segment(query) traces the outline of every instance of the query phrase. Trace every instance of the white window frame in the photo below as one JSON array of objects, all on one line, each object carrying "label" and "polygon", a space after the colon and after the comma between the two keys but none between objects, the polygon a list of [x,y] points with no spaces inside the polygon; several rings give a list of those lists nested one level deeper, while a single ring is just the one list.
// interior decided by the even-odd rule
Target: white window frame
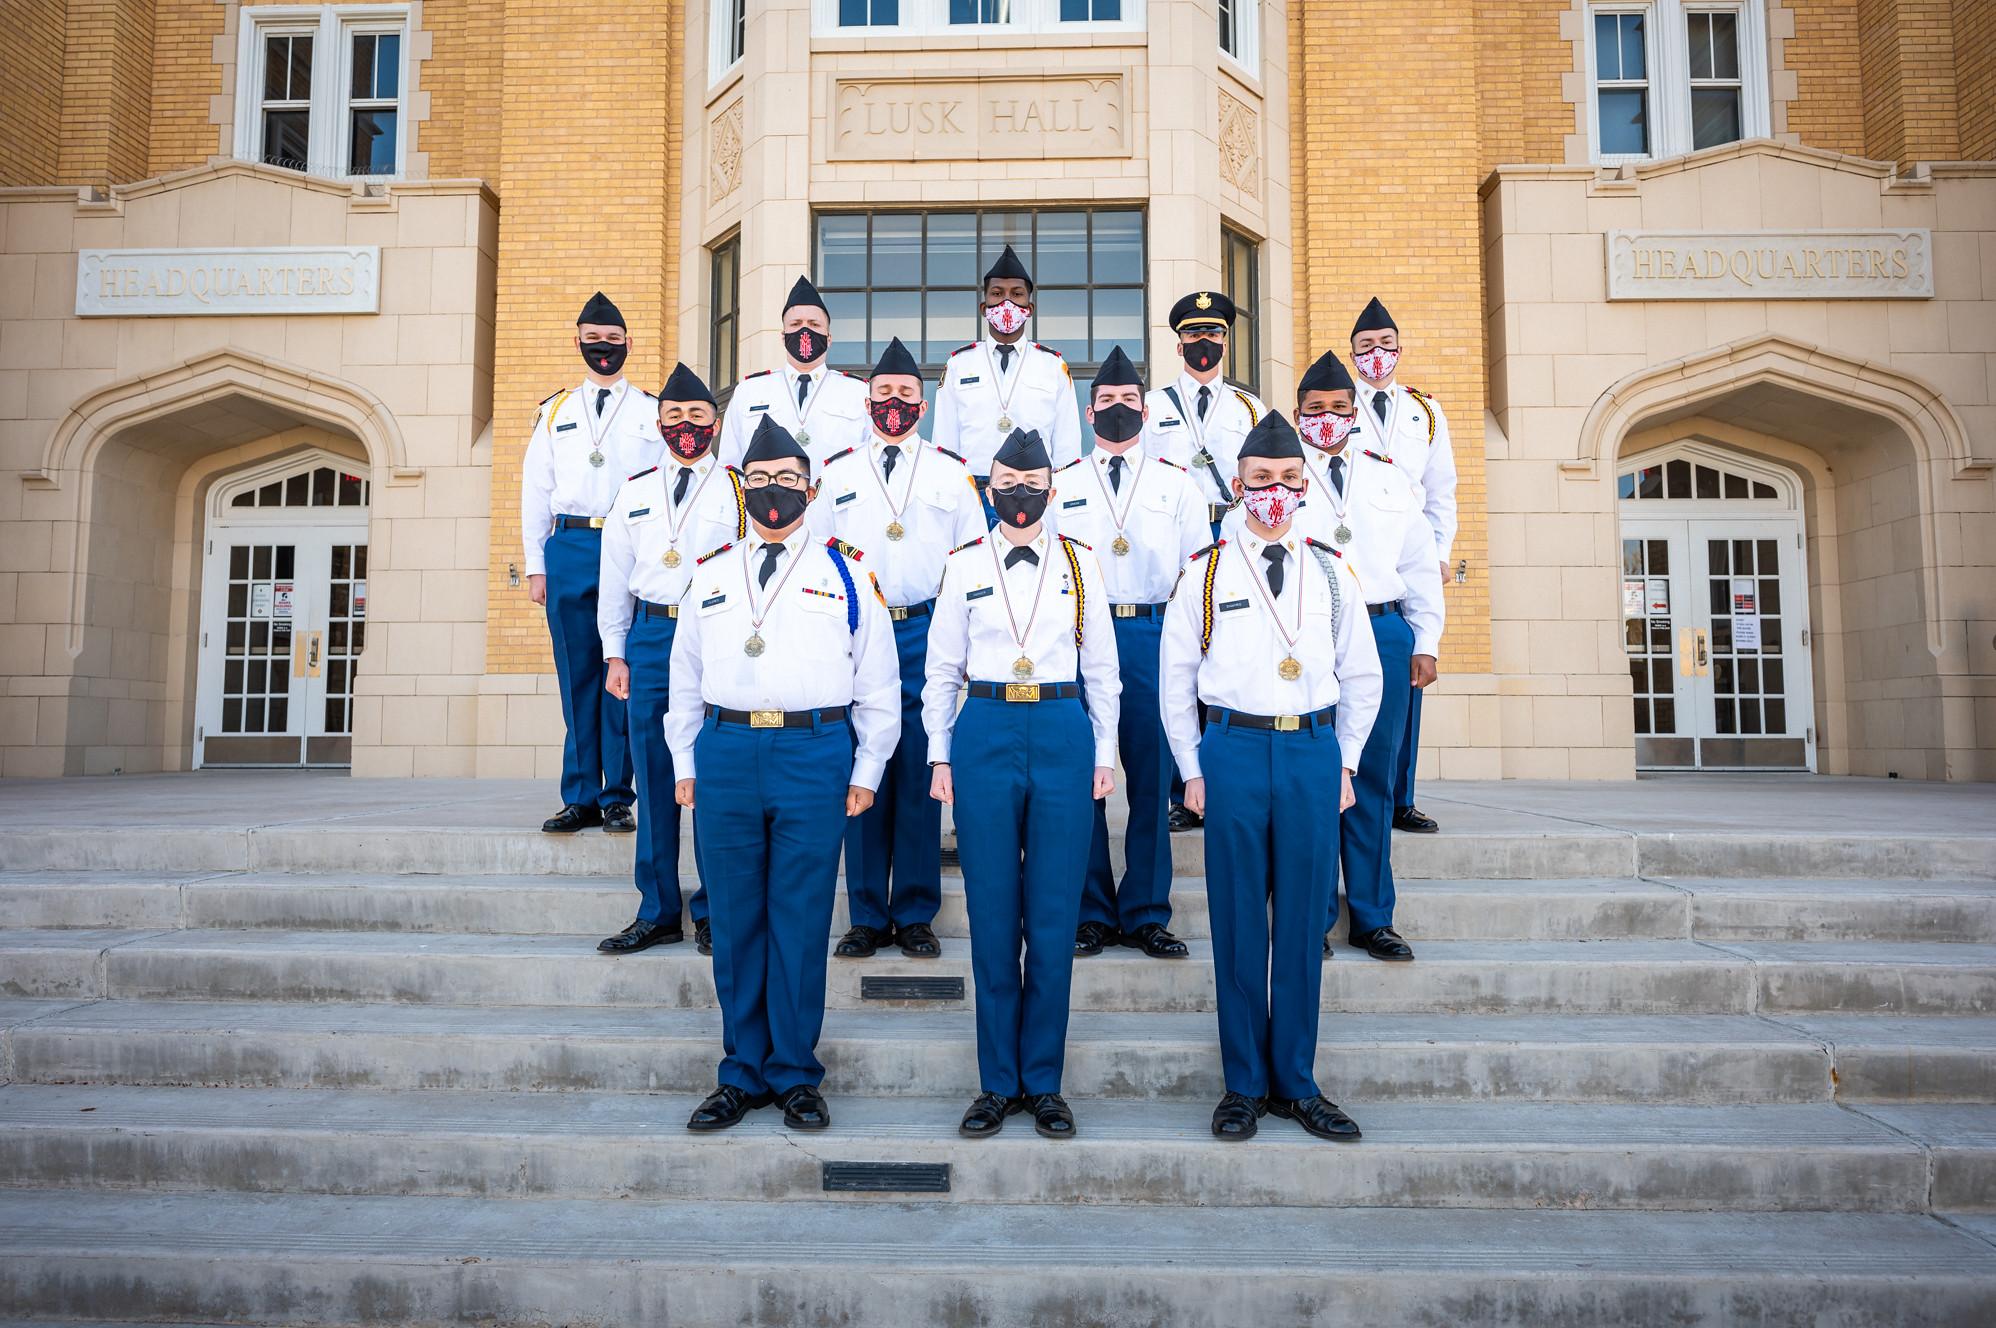
[{"label": "white window frame", "polygon": [[[1764,10],[1758,0],[1639,0],[1621,3],[1593,3],[1588,6],[1584,35],[1584,58],[1587,74],[1585,109],[1590,160],[1602,165],[1661,160],[1692,152],[1691,85],[1686,17],[1689,13],[1729,12],[1735,15],[1740,72],[1742,140],[1768,136],[1771,132]],[[1650,152],[1646,154],[1604,154],[1600,142],[1598,59],[1595,35],[1596,15],[1639,12],[1645,16],[1647,73],[1649,90]]]},{"label": "white window frame", "polygon": [[955,24],[950,21],[951,0],[901,0],[898,24],[845,27],[839,23],[839,0],[812,0],[812,32],[818,38],[886,36],[1014,36],[1024,39],[1045,35],[1100,33],[1139,33],[1147,28],[1146,0],[1122,0],[1122,19],[1062,22],[1060,0],[1011,0],[1010,19],[1002,23]]},{"label": "white window frame", "polygon": [[[411,61],[408,4],[351,4],[319,7],[270,5],[246,7],[240,10],[234,155],[242,160],[261,161],[265,44],[266,36],[309,33],[315,37],[306,174],[344,180],[405,179],[412,136],[409,99]],[[350,175],[347,170],[351,147],[349,107],[352,78],[352,37],[371,34],[400,36],[396,107],[396,172],[385,175]]]},{"label": "white window frame", "polygon": [[1237,50],[1230,50],[1220,42],[1217,28],[1213,34],[1222,56],[1233,63],[1252,78],[1259,79],[1260,59],[1260,44],[1258,0],[1232,0],[1236,16],[1235,30]]},{"label": "white window frame", "polygon": [[[709,15],[709,52],[708,61],[710,89],[721,83],[740,63],[746,51],[747,0],[711,0]],[[733,47],[735,10],[738,3],[741,7],[743,16],[743,50],[737,53]],[[836,24],[836,7],[832,16]]]}]

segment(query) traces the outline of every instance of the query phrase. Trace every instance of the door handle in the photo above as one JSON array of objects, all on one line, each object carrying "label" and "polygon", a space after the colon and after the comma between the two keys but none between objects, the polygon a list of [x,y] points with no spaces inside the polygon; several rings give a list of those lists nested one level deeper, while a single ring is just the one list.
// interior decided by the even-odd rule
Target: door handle
[{"label": "door handle", "polygon": [[[1709,639],[1707,629],[1693,629],[1693,666],[1696,677],[1704,677],[1709,675]],[[317,633],[314,633],[314,649],[316,654]]]},{"label": "door handle", "polygon": [[310,676],[315,677],[320,676],[320,659],[322,640],[322,632],[314,631],[309,634],[309,642],[307,648],[307,666]]}]

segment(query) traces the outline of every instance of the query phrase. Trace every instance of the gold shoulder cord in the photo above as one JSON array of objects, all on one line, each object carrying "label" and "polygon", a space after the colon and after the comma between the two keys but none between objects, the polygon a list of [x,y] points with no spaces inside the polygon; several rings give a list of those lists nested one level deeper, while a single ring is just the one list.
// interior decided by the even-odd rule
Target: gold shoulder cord
[{"label": "gold shoulder cord", "polygon": [[1085,593],[1081,570],[1071,541],[1063,536],[1060,542],[1074,581],[1075,589],[1075,616],[1074,639],[1078,652],[1081,646],[1083,637],[1083,618],[1085,606]]},{"label": "gold shoulder cord", "polygon": [[1235,394],[1249,413],[1251,426],[1258,423],[1258,414],[1252,400],[1248,394],[1236,389]]},{"label": "gold shoulder cord", "polygon": [[1202,656],[1208,653],[1215,623],[1214,598],[1217,569],[1219,562],[1218,550],[1214,550],[1209,554],[1203,582],[1202,609],[1202,626],[1200,642]]},{"label": "gold shoulder cord", "polygon": [[1427,442],[1429,446],[1433,446],[1437,434],[1436,412],[1431,398],[1425,393],[1413,388],[1407,388],[1408,394],[1422,404],[1426,411],[1428,424],[1428,433]]},{"label": "gold shoulder cord", "polygon": [[740,473],[730,466],[729,475],[734,491],[737,515],[737,540],[747,539],[748,531],[748,520],[746,515],[745,496]]}]

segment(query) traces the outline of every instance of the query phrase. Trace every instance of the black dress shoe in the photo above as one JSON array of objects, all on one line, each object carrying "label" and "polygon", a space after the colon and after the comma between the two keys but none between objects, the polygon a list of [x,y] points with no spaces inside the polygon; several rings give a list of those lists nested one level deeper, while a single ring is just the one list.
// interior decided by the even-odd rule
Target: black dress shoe
[{"label": "black dress shoe", "polygon": [[1034,1116],[1036,1131],[1043,1137],[1051,1139],[1065,1139],[1074,1137],[1076,1131],[1073,1113],[1060,1094],[1056,1093],[1026,1095],[1021,1101],[1021,1109],[1031,1111]]},{"label": "black dress shoe", "polygon": [[959,1126],[959,1134],[968,1138],[985,1138],[996,1134],[1002,1129],[1005,1118],[1020,1111],[1022,1107],[1022,1101],[999,1094],[982,1092],[966,1112]]},{"label": "black dress shoe", "polygon": [[1142,950],[1148,957],[1165,958],[1186,958],[1189,954],[1188,947],[1161,924],[1155,923],[1141,924],[1134,932],[1123,934],[1121,940],[1123,946]]},{"label": "black dress shoe", "polygon": [[613,803],[603,809],[602,814],[604,833],[619,834],[634,833],[637,827],[636,822],[629,804]]},{"label": "black dress shoe", "polygon": [[740,1122],[749,1111],[770,1105],[774,1098],[773,1094],[767,1093],[756,1095],[732,1085],[722,1085],[705,1099],[689,1119],[687,1129],[696,1132],[708,1132],[726,1129]]},{"label": "black dress shoe", "polygon": [[655,920],[638,919],[617,935],[598,942],[598,951],[608,954],[632,954],[660,944],[678,943],[684,940],[684,932],[678,924],[667,926]]},{"label": "black dress shoe", "polygon": [[782,1093],[777,1100],[782,1107],[784,1124],[793,1130],[816,1131],[827,1129],[831,1123],[827,1103],[815,1087],[808,1085],[798,1085]]},{"label": "black dress shoe", "polygon": [[1074,952],[1078,956],[1092,956],[1101,954],[1106,946],[1117,943],[1119,934],[1116,928],[1105,923],[1091,920],[1080,923],[1077,929]]},{"label": "black dress shoe", "polygon": [[1333,959],[1335,954],[1334,949],[1333,934],[1329,931],[1325,931],[1323,939],[1323,958],[1327,961]]},{"label": "black dress shoe", "polygon": [[1438,823],[1413,806],[1395,808],[1392,824],[1394,829],[1416,833],[1434,833],[1438,831]]},{"label": "black dress shoe", "polygon": [[1351,1142],[1361,1139],[1361,1132],[1355,1122],[1338,1107],[1319,1094],[1308,1098],[1291,1100],[1272,1098],[1268,1099],[1268,1110],[1279,1116],[1294,1120],[1312,1135],[1332,1141]]},{"label": "black dress shoe", "polygon": [[597,807],[579,804],[568,804],[555,816],[545,821],[541,827],[544,832],[554,834],[566,834],[603,824],[603,814]]},{"label": "black dress shoe", "polygon": [[695,938],[697,953],[704,956],[711,956],[713,952],[710,920],[704,920],[695,921]]},{"label": "black dress shoe", "polygon": [[1373,958],[1393,962],[1411,961],[1415,956],[1411,948],[1390,926],[1377,928],[1367,932],[1356,932],[1351,935],[1349,943],[1355,948],[1364,950]]},{"label": "black dress shoe", "polygon": [[1212,1119],[1212,1133],[1218,1138],[1229,1141],[1239,1141],[1253,1138],[1258,1132],[1257,1119],[1268,1111],[1266,1100],[1227,1091],[1215,1110]]},{"label": "black dress shoe", "polygon": [[834,951],[836,957],[848,959],[868,958],[875,955],[880,945],[889,939],[891,933],[862,924],[853,926],[839,941]]},{"label": "black dress shoe", "polygon": [[929,924],[915,923],[896,926],[894,938],[904,957],[935,959],[940,957],[941,949],[940,944]]},{"label": "black dress shoe", "polygon": [[1203,817],[1178,804],[1173,804],[1168,812],[1168,826],[1171,831],[1181,831],[1197,829],[1203,826]]}]

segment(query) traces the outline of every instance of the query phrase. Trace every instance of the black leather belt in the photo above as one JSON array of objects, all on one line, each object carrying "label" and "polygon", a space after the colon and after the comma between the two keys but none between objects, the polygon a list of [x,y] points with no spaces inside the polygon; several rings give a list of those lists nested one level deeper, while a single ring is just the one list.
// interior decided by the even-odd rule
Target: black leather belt
[{"label": "black leather belt", "polygon": [[567,515],[560,515],[555,518],[555,530],[585,529],[599,531],[604,527],[605,518]]},{"label": "black leather belt", "polygon": [[1231,727],[1289,732],[1329,725],[1335,717],[1335,705],[1309,714],[1299,716],[1289,715],[1274,716],[1250,714],[1219,707],[1207,707],[1206,718],[1208,723]]},{"label": "black leather belt", "polygon": [[888,611],[892,620],[899,621],[930,615],[933,611],[934,600],[907,606],[889,606]]},{"label": "black leather belt", "polygon": [[1373,617],[1383,616],[1388,613],[1401,613],[1402,601],[1396,600],[1367,605],[1369,615]]},{"label": "black leather belt", "polygon": [[742,711],[707,705],[705,711],[706,716],[718,718],[722,722],[757,728],[811,728],[820,724],[841,723],[847,716],[847,707],[842,706],[794,712],[775,710]]},{"label": "black leather belt", "polygon": [[974,698],[995,699],[1011,702],[1035,702],[1079,698],[1081,689],[1077,683],[1009,683],[973,682],[968,684],[969,695]]},{"label": "black leather belt", "polygon": [[640,600],[637,603],[637,611],[646,618],[661,617],[675,620],[679,615],[679,605],[662,605]]},{"label": "black leather belt", "polygon": [[1153,618],[1162,617],[1167,606],[1163,604],[1112,604],[1112,617],[1117,618]]}]

